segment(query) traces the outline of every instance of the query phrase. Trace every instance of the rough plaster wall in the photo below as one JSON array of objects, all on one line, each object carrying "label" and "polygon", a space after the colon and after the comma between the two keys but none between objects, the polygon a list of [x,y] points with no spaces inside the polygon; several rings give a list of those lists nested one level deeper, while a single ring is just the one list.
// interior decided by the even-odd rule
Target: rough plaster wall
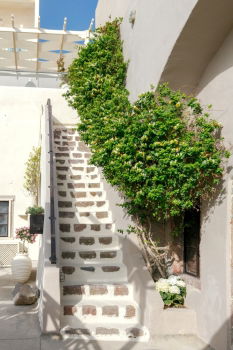
[{"label": "rough plaster wall", "polygon": [[0,4],[0,17],[2,20],[0,23],[1,26],[12,27],[11,18],[12,13],[15,17],[15,26],[18,27],[23,26],[24,28],[33,27],[34,27],[34,7],[33,5],[29,6],[23,6],[21,7],[10,4],[7,6],[2,6],[1,2]]},{"label": "rough plaster wall", "polygon": [[[231,298],[230,292],[231,288],[230,283],[231,234],[230,232],[232,185],[232,175],[233,157],[231,156],[220,192],[210,204],[204,203],[203,208],[203,216],[201,242],[200,250],[201,258],[201,292],[195,291],[190,296],[190,304],[196,308],[198,316],[199,331],[204,340],[211,341],[211,345],[217,350],[226,350],[230,348],[227,342],[229,335],[230,302]],[[213,109],[211,114],[214,118],[222,123],[223,127],[222,134],[228,147],[232,145],[233,125],[232,121],[233,109],[232,103],[233,81],[233,31],[231,31],[222,46],[209,64],[198,86],[198,95],[203,105],[213,104]]]},{"label": "rough plaster wall", "polygon": [[[133,0],[129,1],[99,0],[96,12],[96,22],[97,26],[107,21],[110,13],[112,18],[120,16],[124,18],[121,28],[122,39],[124,40],[124,52],[125,58],[130,60],[128,71],[127,86],[130,92],[131,100],[135,100],[139,94],[149,89],[151,82],[156,86],[171,51],[180,33],[197,1],[188,1],[150,0]],[[206,202],[203,210],[203,216],[201,246],[201,290],[193,288],[186,303],[197,311],[199,330],[199,334],[206,342],[210,342],[216,350],[229,350],[229,324],[228,319],[230,315],[230,231],[231,197],[231,170],[225,177],[222,189],[225,193],[223,196],[219,195],[216,201],[208,206]],[[224,124],[223,134],[227,144],[232,143],[233,125],[231,119],[232,114],[233,70],[232,66],[233,58],[233,34],[231,33],[206,70],[202,77],[198,88],[200,100],[206,105],[212,103],[214,107],[213,116]],[[136,10],[136,20],[133,29],[128,20],[131,10]],[[230,167],[232,163],[232,157],[229,162]]]},{"label": "rough plaster wall", "polygon": [[[25,209],[32,204],[32,199],[23,188],[25,167],[26,162],[33,146],[38,146],[40,143],[40,128],[42,108],[50,97],[53,108],[53,114],[57,123],[72,124],[77,122],[76,114],[72,109],[68,107],[65,100],[62,96],[63,89],[41,89],[17,87],[0,87],[0,103],[1,107],[0,114],[0,155],[1,165],[0,188],[0,195],[11,196],[15,196],[13,212],[13,225],[11,234],[14,236],[15,228],[29,224],[21,215],[25,213]],[[31,246],[31,258],[37,259],[37,250]]]},{"label": "rough plaster wall", "polygon": [[[170,0],[99,0],[96,12],[96,25],[99,26],[109,19],[110,13],[112,19],[119,16],[124,18],[121,28],[121,33],[124,44],[124,55],[126,60],[129,60],[127,79],[127,87],[130,92],[130,97],[132,101],[136,100],[138,95],[150,89],[151,84],[157,85],[164,67],[173,47],[180,33],[197,1],[198,0],[180,0],[178,1]],[[129,22],[129,16],[131,11],[136,11],[136,19],[133,28]]]}]

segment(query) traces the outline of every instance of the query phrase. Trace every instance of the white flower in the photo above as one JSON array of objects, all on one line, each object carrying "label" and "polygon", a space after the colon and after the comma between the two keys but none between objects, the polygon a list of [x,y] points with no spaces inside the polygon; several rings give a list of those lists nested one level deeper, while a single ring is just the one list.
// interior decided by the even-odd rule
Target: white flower
[{"label": "white flower", "polygon": [[174,285],[173,285],[169,287],[169,292],[172,294],[180,294],[180,290],[179,287],[178,287]]},{"label": "white flower", "polygon": [[169,276],[168,281],[170,285],[176,285],[178,280],[179,280],[179,277],[174,275],[170,275],[172,276]]},{"label": "white flower", "polygon": [[160,280],[155,283],[156,289],[159,292],[168,292],[169,290],[169,284],[167,280],[165,279],[158,279]]},{"label": "white flower", "polygon": [[176,284],[178,287],[186,287],[186,283],[182,280],[178,280]]}]

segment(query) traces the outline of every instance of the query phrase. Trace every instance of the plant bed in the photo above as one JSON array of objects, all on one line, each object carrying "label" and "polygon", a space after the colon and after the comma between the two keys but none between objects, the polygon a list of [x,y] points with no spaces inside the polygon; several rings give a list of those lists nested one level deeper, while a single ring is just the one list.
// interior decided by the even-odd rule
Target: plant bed
[{"label": "plant bed", "polygon": [[197,332],[197,327],[196,312],[193,310],[185,307],[177,308],[173,308],[169,307],[165,309],[161,312],[161,313],[159,325],[159,333],[165,335],[185,335],[196,334]]}]

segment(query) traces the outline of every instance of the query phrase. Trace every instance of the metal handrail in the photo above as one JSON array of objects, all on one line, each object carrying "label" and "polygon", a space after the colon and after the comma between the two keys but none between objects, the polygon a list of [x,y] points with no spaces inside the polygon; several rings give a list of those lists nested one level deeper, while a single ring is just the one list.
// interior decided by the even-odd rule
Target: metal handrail
[{"label": "metal handrail", "polygon": [[53,127],[52,112],[52,108],[50,99],[48,99],[46,107],[47,107],[47,112],[49,131],[48,129],[49,145],[49,149],[48,153],[50,154],[50,204],[50,213],[49,220],[50,218],[51,240],[51,255],[50,259],[52,265],[57,263],[56,248],[56,226],[55,205],[55,193],[54,166],[54,160],[53,139]]}]

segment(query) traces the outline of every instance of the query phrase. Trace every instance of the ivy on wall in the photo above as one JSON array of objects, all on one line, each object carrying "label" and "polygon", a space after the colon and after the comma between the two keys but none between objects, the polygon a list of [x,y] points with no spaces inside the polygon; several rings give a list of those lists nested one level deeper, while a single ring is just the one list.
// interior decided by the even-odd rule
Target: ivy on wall
[{"label": "ivy on wall", "polygon": [[29,155],[28,159],[26,163],[26,167],[24,177],[24,187],[27,191],[33,198],[35,206],[36,205],[38,205],[39,196],[40,180],[40,167],[41,151],[41,147],[33,147],[33,148]]},{"label": "ivy on wall", "polygon": [[79,52],[79,56],[73,62],[68,70],[67,81],[69,88],[65,96],[70,106],[77,110],[81,121],[78,128],[84,141],[88,143],[93,153],[91,160],[93,164],[102,167],[104,175],[108,182],[117,187],[125,196],[125,206],[130,214],[134,214],[142,219],[151,218],[158,220],[165,220],[172,217],[178,217],[183,214],[185,210],[195,207],[199,203],[200,199],[209,197],[219,183],[223,173],[223,159],[229,157],[229,153],[224,147],[220,133],[221,125],[216,121],[211,119],[209,113],[203,109],[198,100],[178,91],[171,90],[167,84],[159,85],[156,90],[152,90],[141,95],[134,104],[129,103],[128,92],[125,86],[127,67],[123,57],[119,28],[120,20],[115,20],[97,29],[93,40]]}]

